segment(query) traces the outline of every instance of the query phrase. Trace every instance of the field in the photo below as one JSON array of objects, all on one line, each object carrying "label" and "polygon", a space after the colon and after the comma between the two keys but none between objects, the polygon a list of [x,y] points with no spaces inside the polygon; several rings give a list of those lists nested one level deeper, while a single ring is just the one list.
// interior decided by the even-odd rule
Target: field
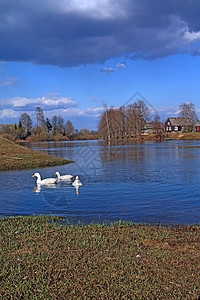
[{"label": "field", "polygon": [[71,161],[51,156],[47,154],[32,150],[17,144],[0,136],[0,171],[10,170],[31,169],[31,168],[44,167],[59,165],[67,164],[71,162]]},{"label": "field", "polygon": [[1,279],[0,288],[1,299],[193,299],[197,300],[200,292],[199,282],[200,266],[199,262],[200,252],[200,226],[171,226],[165,227],[126,223],[106,224],[74,225],[66,224],[66,219],[55,217],[34,216],[32,217],[23,217],[0,219],[1,246],[0,257],[0,275]]}]

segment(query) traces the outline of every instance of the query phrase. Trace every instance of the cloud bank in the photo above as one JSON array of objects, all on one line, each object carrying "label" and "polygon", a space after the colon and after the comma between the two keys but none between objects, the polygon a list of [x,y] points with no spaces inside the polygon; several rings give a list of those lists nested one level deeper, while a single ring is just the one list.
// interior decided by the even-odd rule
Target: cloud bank
[{"label": "cloud bank", "polygon": [[87,0],[41,0],[29,1],[1,0],[0,5],[0,61],[7,61],[30,62],[34,64],[43,64],[56,65],[62,67],[78,66],[83,64],[102,63],[113,57],[120,57],[136,59],[140,58],[150,60],[178,53],[188,53],[192,55],[200,55],[200,8],[199,1],[182,0],[167,0],[163,1],[157,0]]},{"label": "cloud bank", "polygon": [[64,109],[77,106],[76,102],[74,101],[70,98],[64,97],[59,96],[61,95],[54,93],[56,94],[48,94],[44,96],[36,98],[18,97],[16,97],[8,99],[3,99],[0,104],[0,108],[8,110],[12,109],[16,111],[35,111],[36,107],[38,106],[42,108],[43,110]]},{"label": "cloud bank", "polygon": [[41,97],[35,98],[20,97],[16,97],[8,99],[3,99],[0,103],[0,124],[6,119],[8,123],[18,123],[19,118],[21,114],[25,112],[29,114],[34,123],[36,120],[36,116],[35,112],[38,105],[44,112],[45,118],[47,117],[51,119],[54,115],[61,115],[65,120],[71,120],[76,123],[78,123],[80,128],[85,126],[83,124],[89,124],[89,129],[94,129],[97,124],[97,119],[103,111],[104,109],[101,104],[101,101],[94,98],[90,98],[89,101],[93,101],[98,103],[98,107],[79,108],[77,102],[67,97],[63,97],[56,93],[52,94],[48,94]]}]

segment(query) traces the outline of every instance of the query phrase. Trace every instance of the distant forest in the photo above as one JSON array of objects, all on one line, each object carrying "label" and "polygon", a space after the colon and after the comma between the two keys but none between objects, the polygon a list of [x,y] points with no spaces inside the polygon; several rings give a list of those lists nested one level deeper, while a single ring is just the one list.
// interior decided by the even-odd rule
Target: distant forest
[{"label": "distant forest", "polygon": [[69,119],[66,123],[62,116],[54,115],[51,120],[47,118],[45,119],[43,111],[40,107],[37,107],[35,113],[36,124],[34,126],[30,115],[26,113],[22,113],[19,120],[18,124],[0,125],[0,134],[7,138],[11,140],[41,141],[52,140],[66,140],[97,139],[97,132],[93,131],[89,131],[89,130],[85,128],[79,130],[74,128],[74,126]]}]

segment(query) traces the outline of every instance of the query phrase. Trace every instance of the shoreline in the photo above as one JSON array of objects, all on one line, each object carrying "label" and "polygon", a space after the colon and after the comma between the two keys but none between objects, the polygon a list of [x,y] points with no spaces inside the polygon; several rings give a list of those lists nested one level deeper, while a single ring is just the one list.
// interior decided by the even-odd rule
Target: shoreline
[{"label": "shoreline", "polygon": [[[163,134],[165,135],[160,140],[160,137],[156,134],[150,133],[147,135],[141,135],[141,137],[125,139],[113,139],[109,141],[111,142],[128,142],[152,141],[166,141],[167,139],[172,140],[200,140],[200,132],[177,133],[175,131],[174,133]],[[73,140],[65,139],[61,139],[33,140],[17,140],[14,142],[22,144],[25,143],[44,142],[59,142],[64,141],[68,142],[79,141],[83,141],[96,140],[103,141],[107,142],[109,140],[105,140],[100,138],[94,137],[96,138],[71,139]]]},{"label": "shoreline", "polygon": [[72,163],[72,161],[52,156],[48,154],[37,151],[32,150],[28,148],[6,139],[1,136],[0,137],[0,171],[22,170],[38,168],[49,167],[67,164]]}]

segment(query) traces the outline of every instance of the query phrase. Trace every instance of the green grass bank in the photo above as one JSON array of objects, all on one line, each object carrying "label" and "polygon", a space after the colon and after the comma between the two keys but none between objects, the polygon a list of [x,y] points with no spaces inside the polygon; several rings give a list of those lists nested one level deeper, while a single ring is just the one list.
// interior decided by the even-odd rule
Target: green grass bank
[{"label": "green grass bank", "polygon": [[11,141],[6,139],[0,135],[0,171],[13,170],[18,170],[36,168],[53,166],[66,164],[71,163],[71,161],[64,159],[58,158],[38,151],[34,151],[32,150],[17,144]]},{"label": "green grass bank", "polygon": [[134,225],[130,223],[118,223],[111,225],[59,225],[62,218],[38,216],[34,217],[23,217],[0,219],[0,279],[0,299],[193,299],[197,299],[200,292],[199,282],[200,266],[199,262],[200,252],[200,226],[178,226],[166,227],[142,225]]}]

